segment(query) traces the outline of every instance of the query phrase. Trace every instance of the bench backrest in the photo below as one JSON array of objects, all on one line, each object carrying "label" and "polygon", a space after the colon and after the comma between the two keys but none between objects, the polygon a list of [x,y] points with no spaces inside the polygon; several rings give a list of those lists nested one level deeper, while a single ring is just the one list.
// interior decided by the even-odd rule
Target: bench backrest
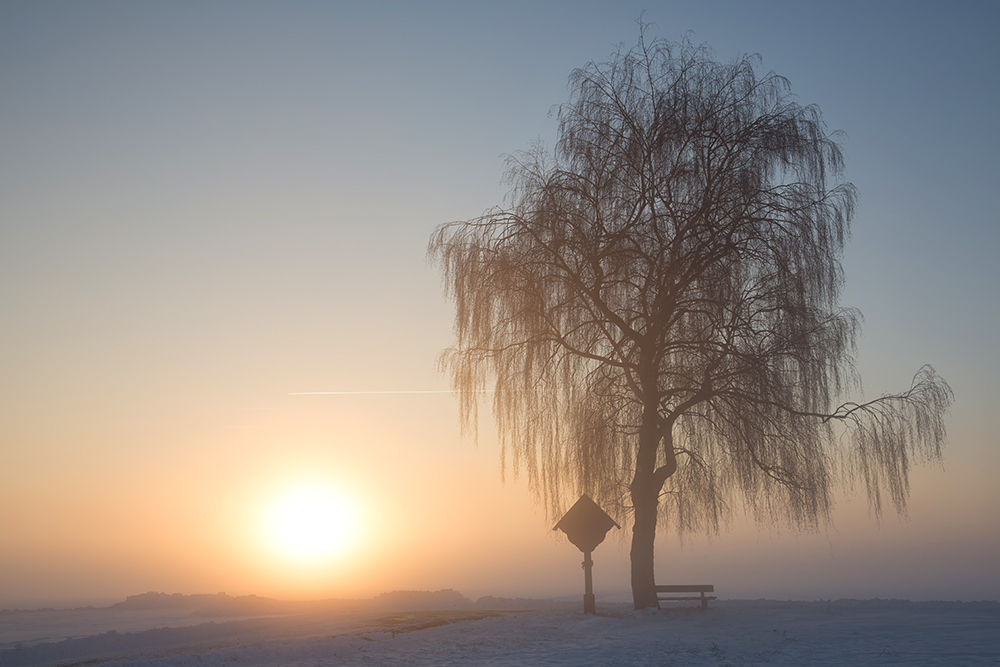
[{"label": "bench backrest", "polygon": [[714,592],[714,585],[655,585],[656,592],[673,593],[692,593],[696,592],[700,593],[709,592]]}]

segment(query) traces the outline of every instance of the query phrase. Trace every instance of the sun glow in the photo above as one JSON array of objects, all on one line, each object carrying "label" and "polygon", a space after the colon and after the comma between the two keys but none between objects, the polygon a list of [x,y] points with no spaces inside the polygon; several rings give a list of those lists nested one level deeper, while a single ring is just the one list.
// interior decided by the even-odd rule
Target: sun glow
[{"label": "sun glow", "polygon": [[268,541],[276,551],[286,558],[302,563],[320,563],[340,555],[351,548],[357,540],[358,520],[356,508],[349,498],[329,486],[314,484],[293,487],[276,497],[266,513],[266,533]]}]

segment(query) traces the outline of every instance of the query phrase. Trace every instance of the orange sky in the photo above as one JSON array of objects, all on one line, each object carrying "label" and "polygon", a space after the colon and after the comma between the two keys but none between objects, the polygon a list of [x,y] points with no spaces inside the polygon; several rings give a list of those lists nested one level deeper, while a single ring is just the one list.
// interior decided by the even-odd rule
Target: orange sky
[{"label": "orange sky", "polygon": [[[274,397],[271,410],[222,410],[185,426],[164,414],[158,444],[145,438],[141,449],[96,434],[85,454],[67,447],[47,461],[25,454],[17,476],[5,474],[6,529],[2,545],[4,594],[8,607],[34,600],[56,603],[111,601],[142,591],[251,593],[284,598],[370,597],[386,590],[455,588],[470,596],[575,594],[580,586],[579,553],[548,522],[522,483],[499,484],[498,453],[493,438],[485,434],[478,447],[457,435],[455,400],[449,395]],[[974,533],[995,499],[984,468],[949,459],[945,467],[920,470],[914,476],[909,522],[888,515],[878,528],[860,496],[840,505],[832,531],[813,536],[739,525],[715,539],[692,537],[681,551],[674,537],[660,537],[658,576],[711,581],[729,597],[979,597],[984,581],[970,582],[950,564],[989,571],[991,535]],[[318,481],[327,482],[356,500],[362,524],[354,544],[325,563],[301,565],[288,560],[267,546],[262,525],[269,504],[286,488]],[[614,534],[596,551],[598,592],[620,595],[628,590],[627,545]]]}]

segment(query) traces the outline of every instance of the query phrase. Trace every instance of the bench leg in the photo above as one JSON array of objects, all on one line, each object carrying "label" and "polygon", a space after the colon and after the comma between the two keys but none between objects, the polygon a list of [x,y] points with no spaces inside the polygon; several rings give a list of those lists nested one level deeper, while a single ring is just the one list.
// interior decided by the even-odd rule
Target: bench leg
[{"label": "bench leg", "polygon": [[701,592],[701,610],[704,611],[707,609],[707,600],[704,592]]}]

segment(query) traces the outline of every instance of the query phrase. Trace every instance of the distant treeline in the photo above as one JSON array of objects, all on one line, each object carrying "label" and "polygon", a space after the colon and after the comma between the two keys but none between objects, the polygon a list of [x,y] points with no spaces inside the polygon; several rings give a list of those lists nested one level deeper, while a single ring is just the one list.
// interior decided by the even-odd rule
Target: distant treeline
[{"label": "distant treeline", "polygon": [[452,588],[436,591],[397,590],[383,593],[370,600],[341,600],[335,599],[308,601],[284,601],[252,595],[242,596],[230,596],[225,593],[188,595],[151,592],[127,597],[125,601],[114,604],[108,608],[117,610],[192,609],[195,614],[207,616],[244,616],[297,613],[332,610],[414,610],[481,609],[504,610],[546,608],[556,603],[550,600],[485,596],[473,601]]},{"label": "distant treeline", "polygon": [[288,601],[261,597],[256,595],[238,596],[230,596],[225,593],[184,595],[177,593],[148,592],[143,594],[128,596],[125,601],[110,605],[110,609],[135,611],[142,610],[177,608],[195,610],[196,614],[210,616],[237,616],[267,614],[280,614],[318,610],[359,608],[363,602],[350,600]]}]

